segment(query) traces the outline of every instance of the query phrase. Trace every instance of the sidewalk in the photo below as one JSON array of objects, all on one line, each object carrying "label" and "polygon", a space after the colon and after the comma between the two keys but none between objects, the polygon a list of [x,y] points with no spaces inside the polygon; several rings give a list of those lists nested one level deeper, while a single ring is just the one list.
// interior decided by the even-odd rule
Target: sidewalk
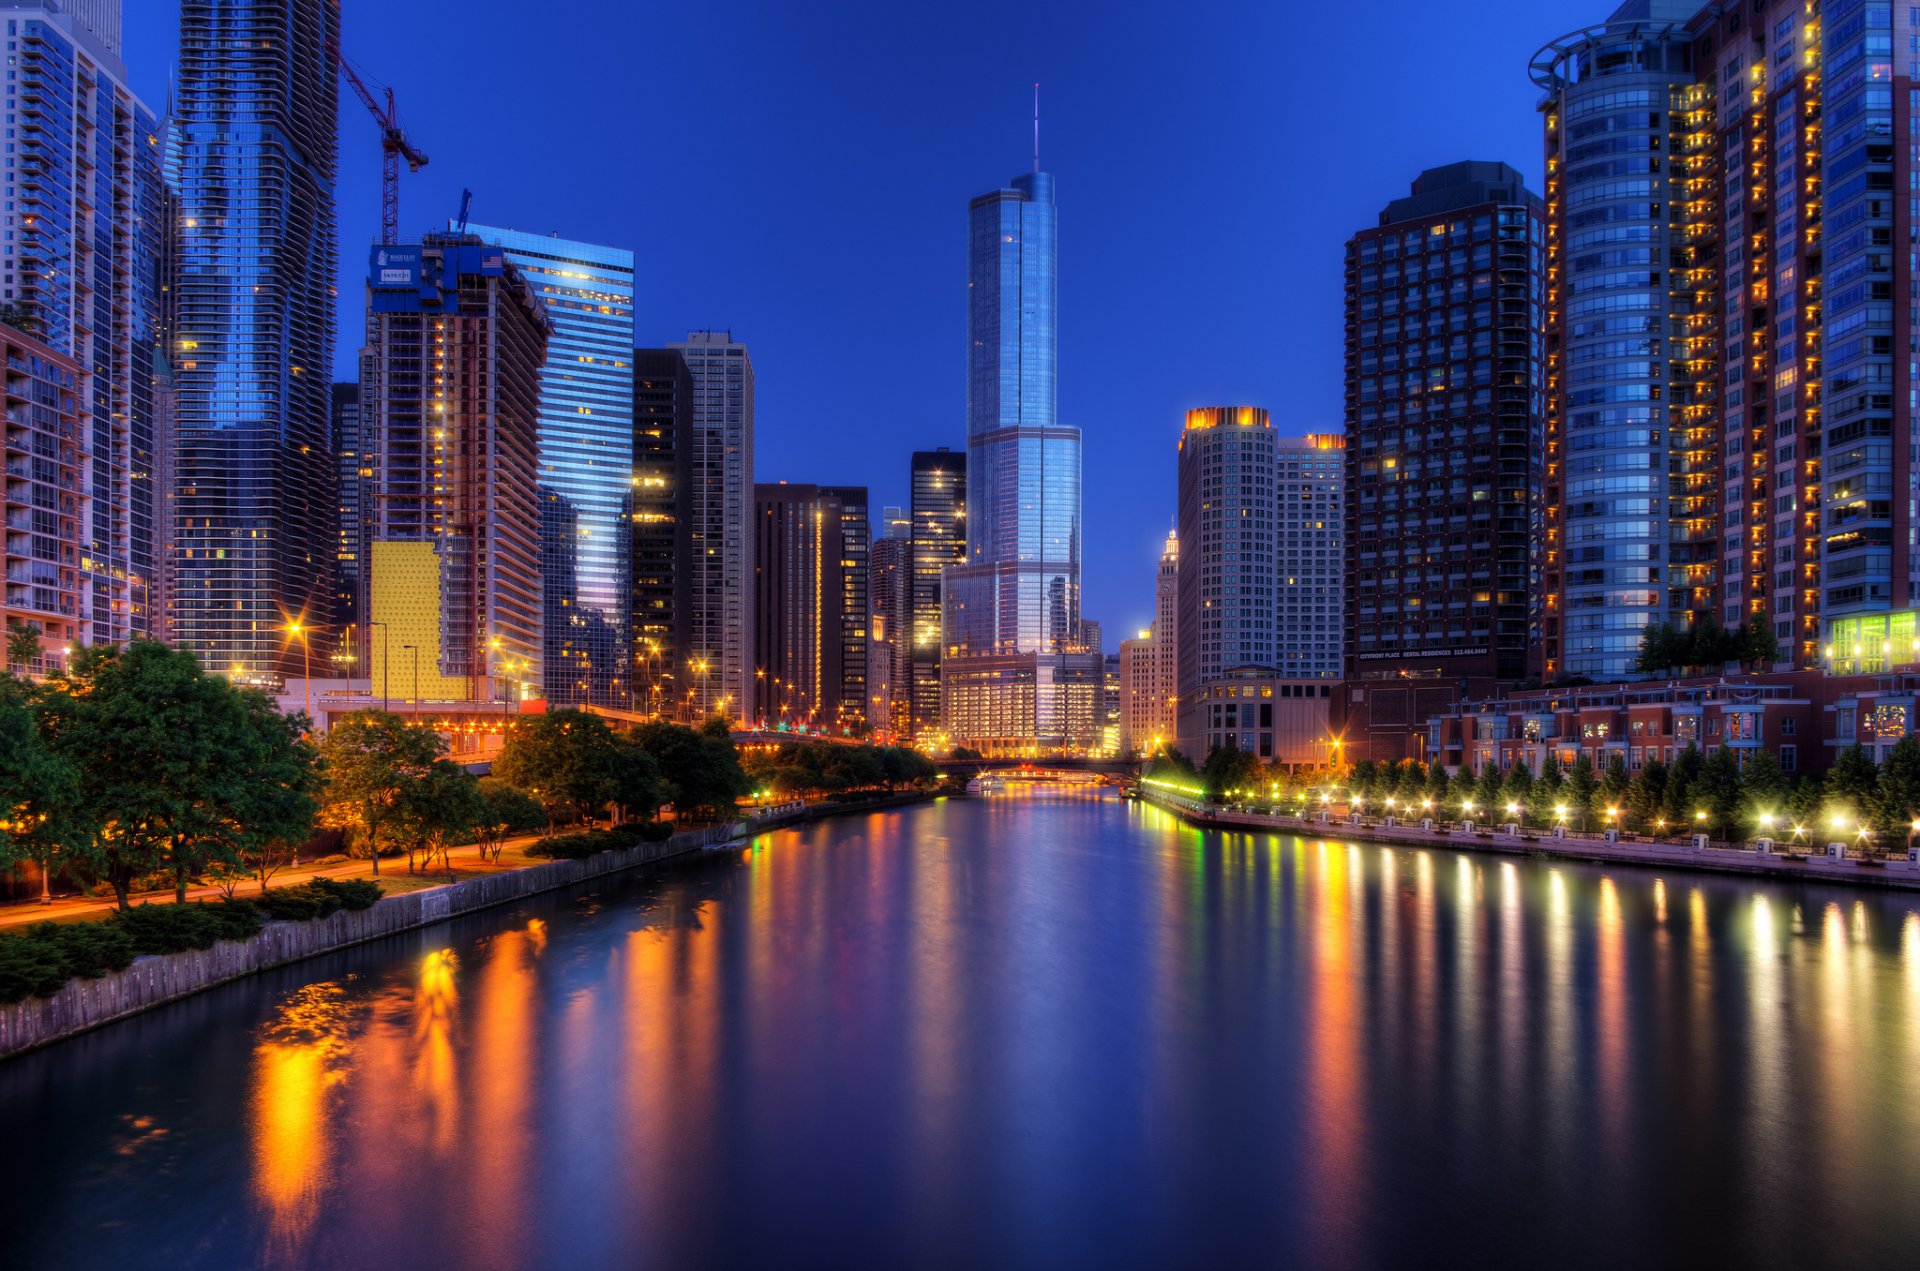
[{"label": "sidewalk", "polygon": [[[480,858],[477,848],[468,844],[450,850],[453,876],[439,866],[429,873],[408,873],[405,856],[381,857],[379,880],[386,895],[402,894],[483,875],[507,872],[545,861],[527,856],[524,849],[545,835],[538,833],[507,839],[498,864]],[[112,895],[105,897],[56,897],[50,905],[31,900],[0,905],[0,929],[42,921],[78,921],[103,918],[117,907]],[[354,859],[320,868],[287,866],[268,879],[269,888],[300,884],[315,876],[341,880],[373,877],[372,860]],[[174,903],[175,890],[168,888],[162,891],[132,893],[131,903]],[[191,886],[186,894],[189,901],[222,899],[225,893],[218,885]],[[257,879],[243,879],[233,892],[238,899],[258,895],[260,888]]]}]

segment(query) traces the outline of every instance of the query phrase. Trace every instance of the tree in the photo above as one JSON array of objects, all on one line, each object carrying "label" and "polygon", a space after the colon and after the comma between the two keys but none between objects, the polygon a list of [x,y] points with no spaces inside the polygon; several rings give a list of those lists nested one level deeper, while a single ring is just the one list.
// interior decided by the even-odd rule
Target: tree
[{"label": "tree", "polygon": [[1877,827],[1883,834],[1906,836],[1913,833],[1915,825],[1920,822],[1920,738],[1910,732],[1895,744],[1879,769],[1874,801]]},{"label": "tree", "polygon": [[622,821],[631,816],[652,820],[663,800],[663,782],[658,763],[629,732],[617,737],[611,758],[610,787],[610,801],[619,811]]},{"label": "tree", "polygon": [[1498,765],[1490,761],[1482,765],[1476,782],[1474,795],[1475,815],[1472,819],[1491,822],[1498,817],[1503,807],[1503,779]]},{"label": "tree", "polygon": [[1748,757],[1741,771],[1741,812],[1750,823],[1766,834],[1784,813],[1788,786],[1785,776],[1772,752],[1759,749]]},{"label": "tree", "polygon": [[634,740],[656,761],[662,780],[662,796],[682,815],[717,815],[724,809],[730,814],[736,801],[751,788],[725,725],[701,732],[679,725],[653,721],[633,729]]},{"label": "tree", "polygon": [[1634,671],[1645,674],[1660,674],[1681,664],[1686,655],[1687,639],[1667,622],[1654,622],[1644,628]]},{"label": "tree", "polygon": [[619,743],[601,717],[579,710],[562,710],[525,718],[513,728],[493,765],[493,775],[527,792],[546,809],[550,832],[557,821],[570,813],[590,822],[612,801],[615,792]]},{"label": "tree", "polygon": [[1738,761],[1732,749],[1722,745],[1702,763],[1700,775],[1690,790],[1690,797],[1695,806],[1690,823],[1697,829],[1704,826],[1716,838],[1724,840],[1729,837],[1728,830],[1740,816],[1742,785]]},{"label": "tree", "polygon": [[1692,786],[1702,772],[1704,760],[1697,746],[1690,743],[1676,759],[1668,771],[1662,803],[1656,818],[1656,828],[1663,830],[1692,824],[1694,810]]},{"label": "tree", "polygon": [[1591,756],[1587,751],[1581,750],[1569,768],[1566,786],[1567,802],[1580,818],[1582,827],[1586,824],[1584,818],[1596,808],[1598,784]]},{"label": "tree", "polygon": [[8,667],[24,674],[42,652],[42,630],[38,623],[28,622],[8,627],[6,639],[6,656]]},{"label": "tree", "polygon": [[424,854],[421,871],[431,870],[436,854],[451,873],[448,846],[468,834],[479,820],[482,810],[477,779],[461,765],[447,758],[438,758],[403,788],[393,811],[394,829],[406,848],[409,873],[414,872],[416,849]]},{"label": "tree", "polygon": [[1449,780],[1446,801],[1450,815],[1455,819],[1470,819],[1467,809],[1476,803],[1477,785],[1473,772],[1463,763]]},{"label": "tree", "polygon": [[1523,823],[1526,818],[1526,811],[1532,802],[1535,779],[1531,768],[1526,762],[1518,762],[1510,769],[1503,784],[1498,806],[1501,815]]},{"label": "tree", "polygon": [[[1625,757],[1617,751],[1609,756],[1605,771],[1601,777],[1590,803],[1604,819],[1608,812],[1622,808],[1631,780]],[[1609,823],[1616,822],[1618,817],[1610,818]]]},{"label": "tree", "polygon": [[1838,832],[1843,840],[1871,823],[1874,801],[1878,794],[1879,775],[1873,762],[1862,747],[1856,744],[1841,752],[1825,777],[1821,814],[1829,829]]},{"label": "tree", "polygon": [[1255,779],[1259,769],[1258,759],[1249,752],[1242,751],[1232,744],[1211,749],[1201,769],[1201,782],[1207,798],[1213,802],[1226,802]]},{"label": "tree", "polygon": [[1764,669],[1781,660],[1781,646],[1770,624],[1762,619],[1754,618],[1741,628],[1738,643],[1738,658],[1744,665],[1758,669]]},{"label": "tree", "polygon": [[1623,819],[1643,832],[1652,830],[1662,814],[1668,780],[1668,766],[1656,759],[1648,759],[1641,770],[1632,780],[1623,799]]},{"label": "tree", "polygon": [[337,822],[355,827],[364,837],[376,877],[379,873],[380,836],[410,785],[423,778],[446,751],[446,741],[430,727],[411,724],[389,712],[368,710],[351,713],[332,724],[322,751],[327,767],[329,808]]},{"label": "tree", "polygon": [[304,713],[286,716],[263,693],[251,692],[243,696],[252,761],[249,769],[253,778],[243,783],[228,806],[230,820],[225,830],[231,835],[236,854],[265,891],[271,876],[292,859],[298,844],[311,837],[323,785],[320,752],[306,736],[308,722]]},{"label": "tree", "polygon": [[1434,816],[1444,818],[1452,787],[1452,782],[1443,764],[1436,762],[1429,765],[1427,771],[1424,798],[1431,801]]},{"label": "tree", "polygon": [[490,775],[480,779],[476,788],[478,802],[472,833],[481,857],[497,864],[507,838],[513,833],[526,833],[540,828],[545,818],[544,809],[522,791]]},{"label": "tree", "polygon": [[139,640],[122,649],[82,649],[63,676],[43,686],[43,718],[50,744],[71,763],[80,781],[78,802],[94,831],[75,838],[94,846],[97,868],[113,888],[121,908],[128,908],[131,885],[143,876],[163,869],[173,874],[177,896],[183,900],[188,881],[216,861],[237,863],[243,818],[275,797],[271,786],[287,775],[268,761],[272,743],[259,732],[272,707],[257,691],[237,689],[222,678],[204,675],[193,655]]},{"label": "tree", "polygon": [[69,759],[48,747],[38,721],[39,695],[32,687],[10,677],[0,678],[0,869],[10,868],[21,860],[32,860],[41,871],[44,886],[50,890],[51,873],[70,856],[85,859],[85,851],[63,853],[64,844],[82,847],[90,830],[79,814],[79,778]]}]

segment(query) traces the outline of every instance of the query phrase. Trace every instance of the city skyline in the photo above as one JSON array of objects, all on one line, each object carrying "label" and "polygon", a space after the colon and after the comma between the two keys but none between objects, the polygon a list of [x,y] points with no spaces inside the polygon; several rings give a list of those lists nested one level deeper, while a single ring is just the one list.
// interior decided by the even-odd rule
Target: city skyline
[{"label": "city skyline", "polygon": [[[1184,410],[1225,400],[1266,405],[1287,434],[1339,431],[1341,243],[1424,168],[1461,157],[1506,161],[1539,185],[1542,146],[1526,62],[1544,42],[1606,15],[1581,3],[1501,4],[1473,24],[1420,24],[1410,3],[1363,13],[1248,14],[1231,5],[1202,6],[1180,30],[1165,31],[1149,6],[1006,8],[997,20],[900,23],[879,6],[844,6],[819,30],[772,6],[752,6],[741,39],[718,46],[671,12],[644,36],[684,48],[649,99],[675,129],[710,125],[734,136],[737,152],[690,155],[685,205],[647,194],[646,178],[608,160],[618,86],[589,76],[547,86],[554,99],[539,110],[510,111],[469,86],[508,72],[511,42],[491,38],[485,3],[453,30],[408,7],[372,15],[347,0],[341,11],[345,50],[397,94],[403,121],[433,163],[401,180],[402,239],[442,227],[471,187],[476,220],[636,250],[636,343],[659,348],[696,328],[730,329],[754,349],[761,390],[756,478],[866,484],[877,507],[909,501],[901,450],[964,445],[963,200],[1027,166],[1032,82],[1041,81],[1042,155],[1073,215],[1062,275],[1060,420],[1113,443],[1087,447],[1083,611],[1118,633],[1152,621],[1148,577],[1175,509],[1172,482],[1136,458],[1173,445]],[[374,124],[349,97],[340,113],[339,207],[343,297],[334,378],[348,379],[359,338],[358,261],[379,230],[378,153]],[[1299,126],[1334,91],[1333,68],[1304,65],[1280,79],[1252,72],[1259,64],[1291,64],[1296,47],[1361,40],[1397,88],[1351,101],[1337,131]],[[886,313],[892,352],[866,371],[877,396],[904,405],[849,415],[832,407],[818,372],[874,313]],[[134,88],[159,109],[178,47],[173,6],[129,6],[124,41]],[[853,239],[831,232],[847,173],[878,155],[911,150],[936,157],[889,176],[888,213]],[[1235,197],[1193,204],[1173,183],[1142,193],[1142,162],[1231,180]],[[1145,334],[1183,371],[1135,383],[1112,354]],[[1249,72],[1204,94],[1134,91],[1134,82],[1186,83],[1223,57]],[[679,259],[663,245],[696,230],[728,239],[728,261]],[[591,20],[609,43],[641,40],[638,16],[607,4]],[[503,179],[500,154],[552,154],[538,181]],[[1339,164],[1343,179],[1307,200],[1292,197],[1300,172]],[[1449,59],[1487,68],[1435,95],[1422,86]],[[731,100],[679,86],[710,82],[728,65],[744,88]],[[425,45],[446,56],[412,59],[400,51]],[[582,123],[552,132],[554,112]],[[1081,38],[1097,13],[1099,40]]]}]

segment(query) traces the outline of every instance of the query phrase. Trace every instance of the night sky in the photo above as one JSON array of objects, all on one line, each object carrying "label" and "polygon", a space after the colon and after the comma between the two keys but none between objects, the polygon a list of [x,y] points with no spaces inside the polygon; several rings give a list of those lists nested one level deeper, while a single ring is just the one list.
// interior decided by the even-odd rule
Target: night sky
[{"label": "night sky", "polygon": [[[1541,139],[1526,62],[1541,43],[1608,15],[1611,0],[1364,0],[1306,5],[1284,0],[1047,3],[747,2],[717,7],[632,1],[342,0],[347,56],[398,93],[404,125],[433,162],[401,185],[402,238],[442,225],[471,186],[474,220],[631,247],[638,253],[636,338],[658,345],[698,328],[729,328],[752,348],[757,378],[756,479],[868,484],[875,508],[905,501],[910,450],[964,444],[965,204],[1031,165],[1031,83],[1042,82],[1042,164],[1058,177],[1060,216],[1060,414],[1085,431],[1085,615],[1105,623],[1108,649],[1150,617],[1154,559],[1173,514],[1175,445],[1184,409],[1205,404],[1262,404],[1286,434],[1340,429],[1342,389],[1341,245],[1423,168],[1465,158],[1506,160],[1539,185]],[[378,238],[379,160],[375,124],[343,90],[340,207],[343,266],[336,379],[350,373],[362,329],[364,247]],[[136,89],[159,111],[177,54],[177,4],[127,0],[125,49]]]}]

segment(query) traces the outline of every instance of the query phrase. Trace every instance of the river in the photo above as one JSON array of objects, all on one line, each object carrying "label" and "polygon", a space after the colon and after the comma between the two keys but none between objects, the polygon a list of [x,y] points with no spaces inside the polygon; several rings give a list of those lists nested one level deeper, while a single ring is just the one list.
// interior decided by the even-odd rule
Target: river
[{"label": "river", "polygon": [[0,1261],[10,1267],[1230,1267],[1914,1266],[1920,1259],[1920,898],[1188,828],[1165,813],[1103,795],[1036,792],[831,820],[262,975],[0,1065]]}]

